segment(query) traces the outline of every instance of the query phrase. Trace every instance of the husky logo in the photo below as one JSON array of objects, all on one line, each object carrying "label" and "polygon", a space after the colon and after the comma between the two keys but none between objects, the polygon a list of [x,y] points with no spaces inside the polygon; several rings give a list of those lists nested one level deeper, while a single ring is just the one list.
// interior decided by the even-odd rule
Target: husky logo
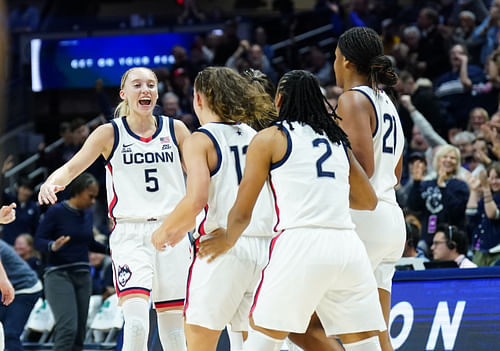
[{"label": "husky logo", "polygon": [[118,281],[120,285],[120,286],[124,287],[129,280],[130,280],[132,273],[128,265],[124,265],[126,266],[119,266],[118,273]]}]

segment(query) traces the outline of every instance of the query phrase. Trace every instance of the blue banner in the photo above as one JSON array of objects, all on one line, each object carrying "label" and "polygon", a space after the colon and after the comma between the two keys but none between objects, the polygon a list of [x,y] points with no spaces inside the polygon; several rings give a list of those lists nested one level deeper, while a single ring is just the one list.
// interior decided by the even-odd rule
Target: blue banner
[{"label": "blue banner", "polygon": [[157,67],[161,66],[168,67],[174,63],[172,49],[176,44],[184,47],[188,52],[195,38],[196,33],[166,33],[164,34],[151,34],[131,35],[53,39],[44,39],[36,38],[31,40],[31,56],[32,90],[36,92],[48,89],[63,89],[90,88],[94,86],[97,79],[102,79],[105,86],[119,86],[122,74],[128,69],[135,66]]},{"label": "blue banner", "polygon": [[438,269],[425,271],[407,272],[397,272],[393,281],[392,304],[389,328],[392,344],[395,350],[407,351],[422,350],[475,350],[500,350],[500,266],[474,269]]}]

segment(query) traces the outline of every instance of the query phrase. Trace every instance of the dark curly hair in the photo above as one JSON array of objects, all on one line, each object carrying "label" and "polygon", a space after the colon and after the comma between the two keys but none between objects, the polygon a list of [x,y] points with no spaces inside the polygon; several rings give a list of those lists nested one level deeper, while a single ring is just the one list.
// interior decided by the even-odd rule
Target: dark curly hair
[{"label": "dark curly hair", "polygon": [[337,45],[341,53],[346,59],[354,64],[358,72],[367,76],[371,85],[375,90],[380,82],[387,86],[392,86],[396,84],[398,80],[398,76],[394,71],[391,60],[384,54],[383,44],[378,34],[373,29],[366,27],[353,27],[342,34],[339,39]]},{"label": "dark curly hair", "polygon": [[321,91],[319,82],[313,74],[307,71],[301,70],[292,70],[283,75],[278,84],[277,93],[282,95],[282,102],[277,121],[287,121],[289,124],[294,121],[311,126],[313,130],[320,134],[325,133],[332,143],[343,143],[350,148],[350,144],[347,136],[337,123],[336,119],[340,117],[328,112],[327,106],[331,106]]}]

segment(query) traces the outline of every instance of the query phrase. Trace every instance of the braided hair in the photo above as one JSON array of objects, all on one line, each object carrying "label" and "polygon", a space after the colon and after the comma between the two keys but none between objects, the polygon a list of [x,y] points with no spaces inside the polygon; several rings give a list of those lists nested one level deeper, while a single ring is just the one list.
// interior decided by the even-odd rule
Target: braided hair
[{"label": "braided hair", "polygon": [[329,113],[326,106],[331,106],[325,97],[321,92],[319,82],[313,74],[307,71],[301,70],[292,70],[283,75],[278,84],[277,93],[282,94],[282,104],[279,111],[277,122],[282,121],[288,122],[292,130],[291,122],[296,121],[310,126],[316,132],[320,134],[326,134],[329,140],[333,143],[344,143],[346,146],[351,147],[347,136],[336,121],[339,117],[335,114]]},{"label": "braided hair", "polygon": [[346,59],[354,64],[358,72],[367,76],[371,86],[376,92],[379,82],[387,86],[392,86],[396,84],[398,80],[398,76],[393,69],[391,60],[384,54],[383,44],[377,33],[373,29],[365,27],[353,27],[342,34],[338,41],[338,47],[341,53]]}]

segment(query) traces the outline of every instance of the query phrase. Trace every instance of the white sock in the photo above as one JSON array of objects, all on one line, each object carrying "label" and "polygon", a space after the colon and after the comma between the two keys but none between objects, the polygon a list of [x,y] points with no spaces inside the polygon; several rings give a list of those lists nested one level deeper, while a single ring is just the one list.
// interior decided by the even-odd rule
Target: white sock
[{"label": "white sock", "polygon": [[173,351],[184,351],[187,349],[184,329],[184,320],[182,310],[168,310],[170,311],[157,312],[158,330],[161,343],[164,350]]},{"label": "white sock", "polygon": [[353,343],[343,344],[344,347],[346,351],[381,351],[381,347],[380,345],[378,336],[373,336]]},{"label": "white sock", "polygon": [[0,351],[4,351],[5,344],[4,337],[4,332],[2,323],[0,321]]},{"label": "white sock", "polygon": [[123,346],[122,351],[140,351],[142,350],[147,351],[147,345],[149,329],[149,317],[150,305],[148,300],[141,298],[137,298],[133,297],[124,301],[122,305],[122,309],[125,323],[124,324],[124,329]]},{"label": "white sock", "polygon": [[244,344],[243,336],[242,332],[236,332],[232,331],[231,325],[229,323],[226,327],[230,343],[230,350],[233,351],[242,351],[243,349],[243,342]]},{"label": "white sock", "polygon": [[248,337],[243,346],[243,351],[280,351],[282,345],[284,340],[275,339],[260,332],[254,330],[250,327]]}]

